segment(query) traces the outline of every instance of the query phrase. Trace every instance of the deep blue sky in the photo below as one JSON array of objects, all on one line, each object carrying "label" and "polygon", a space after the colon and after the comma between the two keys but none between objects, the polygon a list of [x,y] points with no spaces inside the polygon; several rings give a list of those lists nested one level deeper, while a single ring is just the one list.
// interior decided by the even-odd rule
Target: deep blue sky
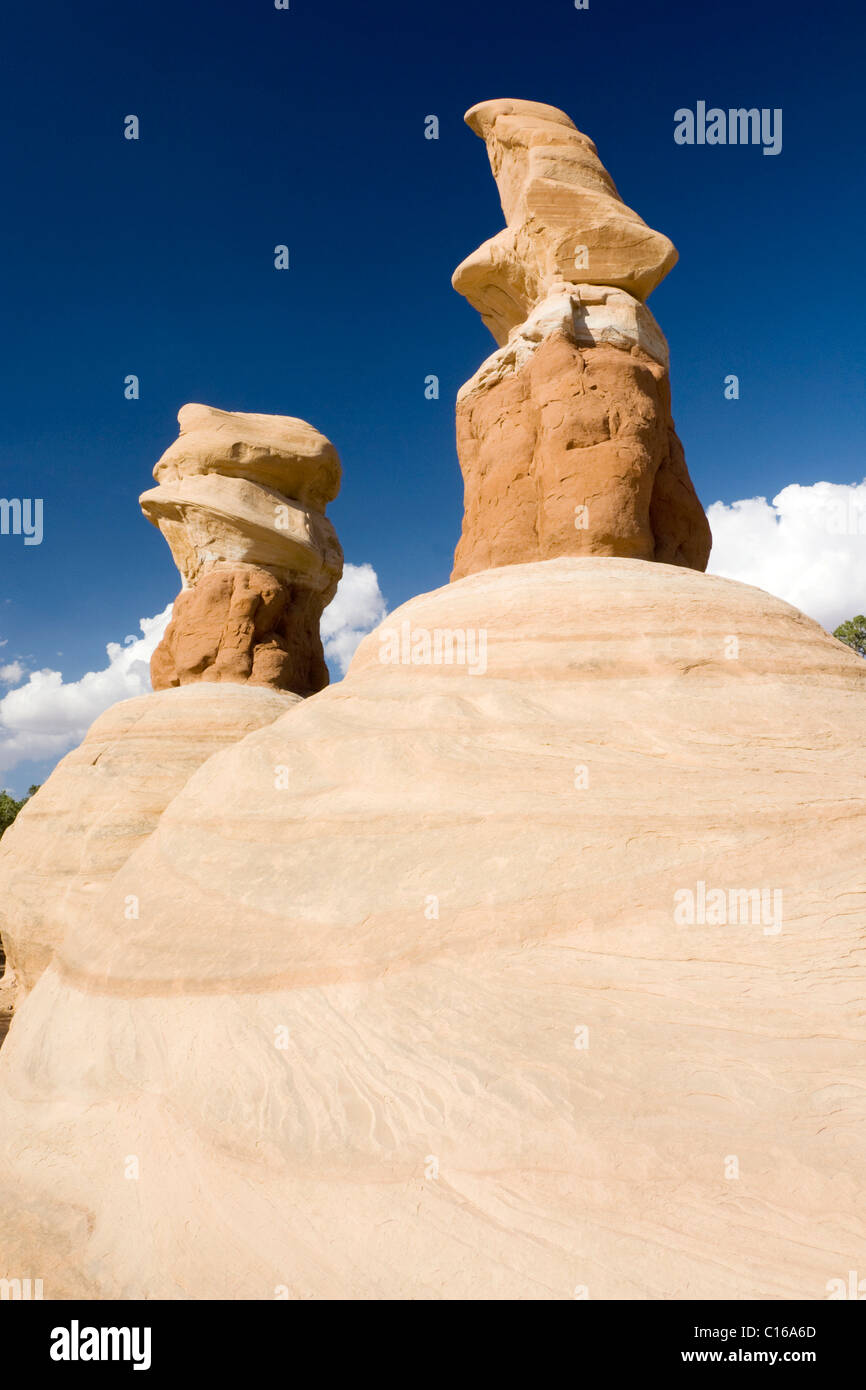
[{"label": "deep blue sky", "polygon": [[[855,481],[864,477],[864,360],[863,10],[851,0],[734,0],[717,6],[693,0],[596,0],[582,13],[568,0],[416,3],[296,0],[282,13],[268,0],[10,5],[3,32],[3,335],[5,346],[0,495],[45,498],[45,542],[39,548],[1,537],[3,655],[61,668],[68,680],[104,663],[104,642],[122,637],[173,597],[179,584],[166,545],[136,508],[155,461],[176,434],[176,409],[186,401],[303,416],[333,438],[344,460],[344,491],[331,512],[350,562],[371,561],[391,606],[447,580],[461,516],[462,489],[453,440],[453,394],[495,345],[476,314],[449,286],[453,266],[504,223],[483,146],[461,121],[474,101],[507,95],[560,105],[594,139],[625,200],[677,243],[681,261],[650,302],[672,346],[674,416],[703,503],[776,492],[788,482]],[[673,142],[673,111],[704,98],[710,105],[784,108],[784,151],[773,159],[756,148],[682,148]],[[273,269],[274,244],[290,246],[292,270]],[[723,377],[740,375],[741,400],[723,400]],[[141,400],[123,399],[125,374],[141,377]],[[141,117],[140,141],[123,139],[125,114]],[[424,377],[439,374],[441,400],[424,400]],[[425,115],[441,118],[439,142],[423,139]]]}]

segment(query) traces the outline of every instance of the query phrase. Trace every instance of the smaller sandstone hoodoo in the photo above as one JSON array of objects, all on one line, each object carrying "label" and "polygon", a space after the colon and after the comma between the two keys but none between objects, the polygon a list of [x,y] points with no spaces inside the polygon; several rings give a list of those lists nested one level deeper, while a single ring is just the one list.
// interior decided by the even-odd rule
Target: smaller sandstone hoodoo
[{"label": "smaller sandstone hoodoo", "polygon": [[574,555],[598,555],[648,560],[705,570],[711,546],[709,526],[691,481],[671,416],[667,342],[643,300],[675,264],[678,254],[668,238],[652,229],[622,201],[593,144],[561,110],[539,103],[506,99],[482,102],[467,113],[466,122],[486,143],[507,226],[464,261],[454,273],[453,286],[473,304],[500,346],[457,394],[457,441],[465,488],[465,515],[452,580],[487,568]]},{"label": "smaller sandstone hoodoo", "polygon": [[319,631],[320,614],[333,597],[342,573],[343,553],[324,508],[339,492],[341,468],[335,447],[308,423],[292,417],[222,411],[202,404],[187,404],[179,412],[180,435],[155,465],[156,486],[140,498],[143,513],[164,535],[184,582],[168,629],[150,664],[154,691],[204,680],[247,683],[309,696],[329,684]]}]

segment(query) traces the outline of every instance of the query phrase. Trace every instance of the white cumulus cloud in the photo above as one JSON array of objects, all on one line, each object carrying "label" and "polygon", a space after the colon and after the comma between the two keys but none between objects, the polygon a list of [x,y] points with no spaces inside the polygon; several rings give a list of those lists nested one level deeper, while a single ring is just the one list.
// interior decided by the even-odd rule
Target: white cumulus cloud
[{"label": "white cumulus cloud", "polygon": [[[65,680],[61,672],[49,668],[28,673],[18,660],[0,666],[0,683],[14,687],[0,699],[0,774],[4,775],[21,762],[57,759],[79,743],[94,720],[115,702],[146,693],[151,689],[148,663],[170,620],[171,604],[161,614],[140,620],[141,636],[128,636],[123,643],[111,642],[106,647],[107,665],[74,681]],[[323,614],[321,632],[326,658],[343,674],[361,638],[384,618],[387,609],[375,571],[369,563],[358,565],[347,564],[335,598]]]},{"label": "white cumulus cloud", "polygon": [[27,681],[0,698],[0,773],[5,773],[22,761],[58,758],[81,741],[92,722],[110,706],[119,701],[150,691],[149,661],[165,630],[171,614],[170,605],[157,616],[140,620],[141,637],[128,636],[124,643],[111,642],[106,646],[107,664],[103,669],[87,673],[77,681],[65,681],[60,671],[48,669],[31,672]]},{"label": "white cumulus cloud", "polygon": [[363,637],[384,619],[387,609],[375,571],[369,563],[358,565],[346,564],[335,597],[322,616],[320,629],[326,660],[344,674],[356,649]]},{"label": "white cumulus cloud", "polygon": [[25,667],[18,661],[17,660],[4,665],[0,665],[0,684],[12,686],[18,684],[24,677],[26,673]]},{"label": "white cumulus cloud", "polygon": [[833,484],[821,481],[810,486],[788,485],[769,502],[763,497],[711,504],[706,512],[714,535],[708,571],[759,587],[793,604],[831,631],[844,620],[866,611],[866,480],[858,484]]}]

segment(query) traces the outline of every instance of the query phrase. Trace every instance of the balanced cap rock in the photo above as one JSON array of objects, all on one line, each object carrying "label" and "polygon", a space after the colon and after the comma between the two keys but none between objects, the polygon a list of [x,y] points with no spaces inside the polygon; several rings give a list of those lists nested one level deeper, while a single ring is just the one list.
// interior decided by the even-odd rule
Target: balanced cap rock
[{"label": "balanced cap rock", "polygon": [[674,246],[623,203],[594,146],[558,109],[531,101],[495,100],[472,107],[465,120],[485,141],[508,226],[459,265],[452,282],[479,312],[500,346],[458,393],[457,408],[458,451],[465,484],[465,514],[452,579],[495,566],[574,555],[602,555],[651,560],[705,570],[711,545],[709,526],[690,478],[671,416],[667,342],[643,301],[678,259]]},{"label": "balanced cap rock", "polygon": [[158,486],[141,495],[142,511],[165,537],[184,582],[166,633],[151,662],[152,685],[157,690],[203,680],[255,684],[309,696],[328,684],[328,675],[319,634],[320,613],[333,597],[342,572],[343,554],[334,530],[323,511],[339,490],[341,469],[333,444],[306,422],[292,417],[222,411],[202,404],[188,404],[179,411],[180,434],[153,469]]}]

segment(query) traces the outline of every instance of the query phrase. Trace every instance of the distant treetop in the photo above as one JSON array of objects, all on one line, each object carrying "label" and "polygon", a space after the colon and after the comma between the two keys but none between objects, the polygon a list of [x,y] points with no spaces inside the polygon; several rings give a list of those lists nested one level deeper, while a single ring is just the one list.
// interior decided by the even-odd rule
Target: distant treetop
[{"label": "distant treetop", "polygon": [[862,614],[844,622],[835,630],[833,635],[838,639],[848,645],[862,657],[866,659],[866,617]]}]

